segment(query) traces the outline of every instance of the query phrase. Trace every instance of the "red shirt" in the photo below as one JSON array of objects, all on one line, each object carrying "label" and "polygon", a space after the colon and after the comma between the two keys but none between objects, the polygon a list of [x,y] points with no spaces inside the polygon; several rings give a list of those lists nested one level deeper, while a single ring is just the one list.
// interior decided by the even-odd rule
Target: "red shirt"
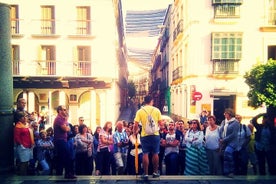
[{"label": "red shirt", "polygon": [[26,148],[31,148],[33,144],[32,145],[32,140],[31,133],[28,127],[23,125],[22,123],[17,123],[17,124],[14,129],[14,140],[15,144],[19,145],[23,145]]}]

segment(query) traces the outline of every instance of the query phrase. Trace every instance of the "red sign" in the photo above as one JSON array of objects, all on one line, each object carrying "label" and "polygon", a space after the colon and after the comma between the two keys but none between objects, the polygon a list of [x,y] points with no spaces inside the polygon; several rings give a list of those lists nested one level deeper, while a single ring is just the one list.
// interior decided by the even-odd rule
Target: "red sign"
[{"label": "red sign", "polygon": [[198,92],[194,92],[193,95],[193,100],[198,101],[202,99],[202,93]]}]

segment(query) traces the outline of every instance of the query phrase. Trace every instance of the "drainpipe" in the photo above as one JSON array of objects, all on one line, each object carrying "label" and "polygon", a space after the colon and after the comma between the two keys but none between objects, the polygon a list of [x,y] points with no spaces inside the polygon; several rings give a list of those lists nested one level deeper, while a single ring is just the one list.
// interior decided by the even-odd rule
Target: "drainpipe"
[{"label": "drainpipe", "polygon": [[0,98],[0,122],[1,126],[0,131],[0,147],[2,150],[0,153],[0,174],[4,173],[8,173],[13,170],[14,162],[13,139],[13,79],[12,72],[11,49],[11,39],[10,10],[10,6],[6,5],[7,4],[0,3],[0,61],[0,68],[2,69],[0,73],[0,89],[1,93]]}]

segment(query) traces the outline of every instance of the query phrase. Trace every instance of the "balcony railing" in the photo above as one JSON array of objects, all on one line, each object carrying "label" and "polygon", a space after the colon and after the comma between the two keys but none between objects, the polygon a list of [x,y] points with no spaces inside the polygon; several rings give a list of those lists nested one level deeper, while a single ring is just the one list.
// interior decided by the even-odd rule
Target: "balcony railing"
[{"label": "balcony railing", "polygon": [[272,11],[271,9],[268,13],[268,25],[272,25],[275,26],[276,24],[276,11],[274,8]]},{"label": "balcony railing", "polygon": [[42,19],[41,22],[41,33],[44,34],[48,34],[46,35],[51,34],[49,35],[54,34],[55,34],[55,20],[53,19]]},{"label": "balcony railing", "polygon": [[184,67],[180,66],[178,67],[174,70],[173,71],[173,80],[175,80],[183,77],[183,68]]},{"label": "balcony railing", "polygon": [[238,72],[238,61],[230,61],[224,60],[226,61],[214,61],[213,64],[213,73],[216,74],[237,74]]},{"label": "balcony railing", "polygon": [[165,28],[165,30],[162,36],[161,42],[160,45],[160,51],[162,52],[163,51],[165,47],[167,42],[168,42],[169,38],[169,29],[167,28]]},{"label": "balcony railing", "polygon": [[212,0],[212,4],[214,5],[215,4],[242,4],[243,2],[243,0]]},{"label": "balcony railing", "polygon": [[56,61],[54,60],[39,60],[35,61],[37,62],[37,75],[56,75]]},{"label": "balcony railing", "polygon": [[11,34],[20,34],[20,31],[19,26],[20,20],[15,18],[16,19],[11,19]]},{"label": "balcony railing", "polygon": [[72,61],[64,62],[53,60],[42,60],[26,61],[20,60],[16,59],[18,60],[13,60],[13,75],[26,76],[24,75],[33,76],[75,76],[73,77],[80,76],[90,76],[92,75],[91,64],[92,66],[91,61]]},{"label": "balcony railing", "polygon": [[183,21],[182,19],[180,20],[179,21],[176,28],[175,29],[173,33],[173,40],[176,40],[179,34],[183,32],[184,28]]},{"label": "balcony railing", "polygon": [[239,18],[240,16],[240,6],[235,5],[231,5],[225,4],[227,5],[216,5],[215,8],[215,18]]},{"label": "balcony railing", "polygon": [[69,35],[77,35],[82,36],[91,35],[91,20],[73,20],[75,21],[70,21],[69,24],[68,28],[70,29],[69,31]]},{"label": "balcony railing", "polygon": [[74,74],[77,76],[90,76],[91,74],[91,61],[76,61],[78,62],[74,62],[74,68],[73,66]]},{"label": "balcony railing", "polygon": [[14,62],[12,63],[13,65],[13,75],[20,75],[20,60],[16,59],[12,61]]},{"label": "balcony railing", "polygon": [[54,19],[40,19],[38,20],[32,20],[31,27],[32,25],[32,33],[35,35],[47,36],[51,36],[56,34],[56,20]]}]

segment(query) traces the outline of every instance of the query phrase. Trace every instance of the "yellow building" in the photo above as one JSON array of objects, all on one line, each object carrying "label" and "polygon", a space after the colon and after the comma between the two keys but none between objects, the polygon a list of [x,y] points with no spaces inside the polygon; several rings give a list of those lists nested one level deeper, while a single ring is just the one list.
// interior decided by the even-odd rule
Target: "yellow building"
[{"label": "yellow building", "polygon": [[276,0],[256,0],[252,1],[234,0],[174,0],[171,11],[169,29],[169,78],[171,98],[170,108],[172,117],[185,119],[198,118],[200,113],[205,109],[216,116],[219,122],[224,118],[223,113],[225,108],[233,108],[235,112],[243,116],[244,121],[248,122],[250,118],[260,111],[265,111],[265,107],[255,110],[248,106],[248,100],[247,93],[249,89],[245,82],[243,76],[256,63],[265,63],[269,58],[276,59],[275,52],[276,37],[275,14]]},{"label": "yellow building", "polygon": [[124,96],[121,91],[125,91],[127,78],[127,66],[124,54],[122,54],[125,48],[123,44],[123,35],[120,17],[121,5],[120,1],[98,0],[94,1],[90,0],[61,0],[57,1],[53,0],[30,0],[26,1],[16,0],[2,0],[2,2],[11,5],[11,28],[12,36],[11,40],[12,48],[12,53],[14,88],[14,103],[20,97],[27,99],[27,110],[30,112],[37,112],[48,117],[49,124],[50,126],[56,114],[55,108],[59,105],[64,105],[68,108],[70,116],[69,121],[73,124],[78,124],[78,116],[83,116],[87,125],[94,130],[97,124],[102,126],[106,121],[115,122],[119,116],[119,112],[120,107],[125,105]]}]

